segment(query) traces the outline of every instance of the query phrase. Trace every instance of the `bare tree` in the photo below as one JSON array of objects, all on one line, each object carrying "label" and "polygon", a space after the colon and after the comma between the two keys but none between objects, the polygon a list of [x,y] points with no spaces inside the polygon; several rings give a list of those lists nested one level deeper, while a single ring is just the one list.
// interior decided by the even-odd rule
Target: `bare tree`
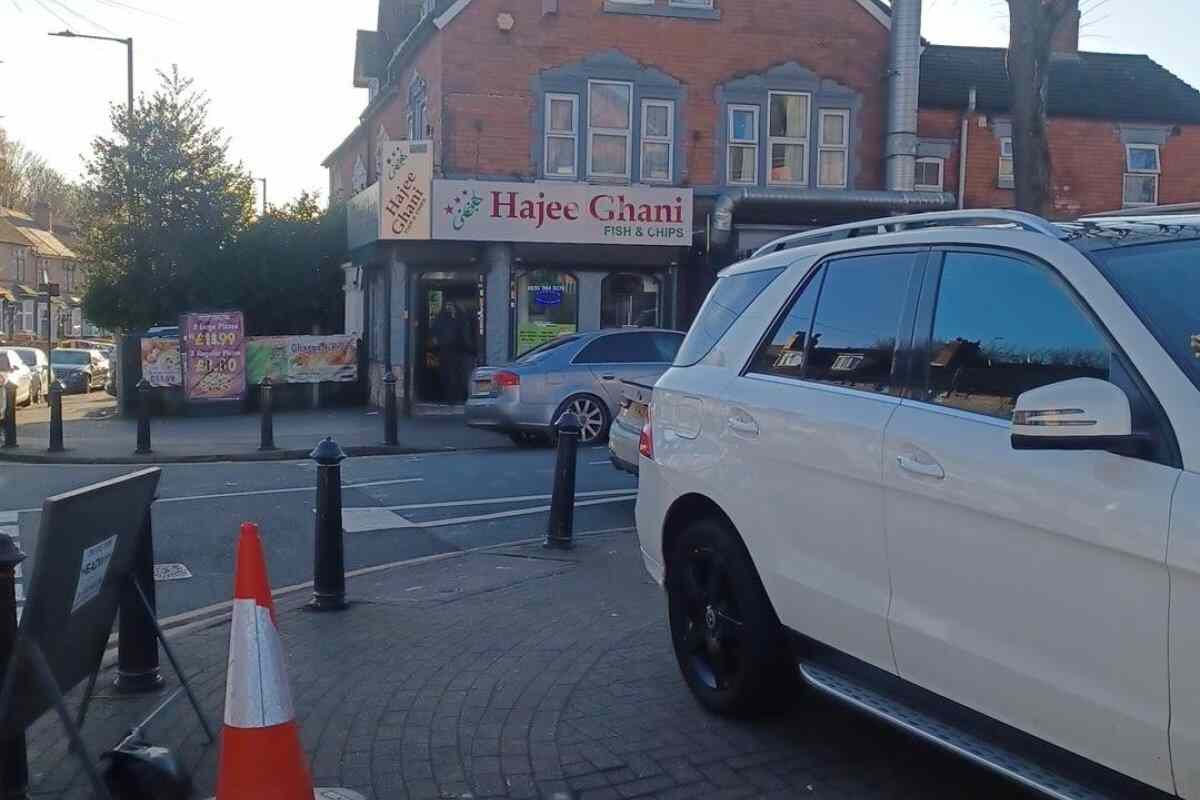
[{"label": "bare tree", "polygon": [[1077,12],[1077,0],[1008,0],[1010,22],[1010,43],[1007,55],[1011,113],[1013,126],[1015,200],[1018,209],[1046,216],[1051,209],[1051,170],[1047,130],[1047,92],[1054,34],[1067,15]]},{"label": "bare tree", "polygon": [[44,158],[15,139],[8,138],[5,131],[0,127],[0,207],[6,207],[32,213],[35,202],[46,202],[53,208],[57,217],[66,220],[75,221],[78,216],[81,200],[81,188],[47,163]]}]

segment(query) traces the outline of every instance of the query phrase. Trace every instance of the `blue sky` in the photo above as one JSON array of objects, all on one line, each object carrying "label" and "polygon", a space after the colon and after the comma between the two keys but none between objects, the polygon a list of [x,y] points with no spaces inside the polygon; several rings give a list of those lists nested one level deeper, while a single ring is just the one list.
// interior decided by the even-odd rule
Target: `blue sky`
[{"label": "blue sky", "polygon": [[[354,30],[374,27],[377,0],[296,3],[283,0],[0,0],[0,124],[70,175],[80,172],[80,156],[94,135],[107,129],[107,103],[123,102],[125,89],[124,49],[115,44],[46,38],[45,33],[69,26],[80,32],[104,33],[97,24],[121,36],[133,35],[136,47],[135,77],[139,90],[153,87],[156,71],[175,63],[210,95],[212,117],[232,139],[232,153],[256,175],[267,176],[272,201],[281,201],[306,188],[324,190],[326,183],[320,161],[349,132],[365,102],[365,91],[351,87]],[[1184,0],[1080,0],[1084,13],[1081,47],[1087,50],[1147,53],[1193,85],[1200,86],[1200,63],[1194,45],[1200,38],[1200,15],[1183,11]],[[924,34],[933,43],[1003,45],[1007,38],[1007,9],[1003,0],[926,0]]]}]

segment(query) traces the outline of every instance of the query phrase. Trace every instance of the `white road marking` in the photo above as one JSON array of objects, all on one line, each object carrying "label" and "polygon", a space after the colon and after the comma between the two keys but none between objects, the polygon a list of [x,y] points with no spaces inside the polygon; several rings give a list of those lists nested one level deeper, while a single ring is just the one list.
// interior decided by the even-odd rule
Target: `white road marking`
[{"label": "white road marking", "polygon": [[[496,513],[433,520],[415,523],[418,527],[440,527],[505,518],[538,514],[550,511],[551,506],[546,505],[531,508],[519,509]],[[598,505],[636,500],[636,494],[616,497],[608,497],[576,502],[575,507],[579,508]]]},{"label": "white road marking", "polygon": [[347,533],[359,533],[390,529],[409,528],[414,527],[413,523],[398,514],[385,508],[368,507],[344,509],[342,514],[343,530]]},{"label": "white road marking", "polygon": [[[165,497],[157,499],[158,503],[172,503],[227,498],[309,492],[315,492],[315,486],[258,490],[173,497]],[[417,477],[399,479],[348,484],[343,484],[343,489],[364,488],[422,482],[425,478]]]},{"label": "white road marking", "polygon": [[[538,506],[491,513],[418,521],[414,521],[395,513],[389,508],[356,508],[343,510],[343,528],[348,533],[365,533],[383,530],[442,527],[540,514],[550,511],[551,505]],[[628,492],[620,496],[610,496],[575,502],[575,507],[579,508],[635,500],[637,496]],[[453,505],[467,505],[461,502]]]},{"label": "white road marking", "polygon": [[601,460],[588,462],[589,465],[603,465],[610,466],[613,464],[609,458],[605,460]]},{"label": "white road marking", "polygon": [[29,509],[21,509],[4,511],[0,511],[0,525],[14,525],[18,524],[18,515],[22,513],[28,513],[40,511],[40,508],[33,508]]},{"label": "white road marking", "polygon": [[[536,494],[530,495],[443,501],[426,503],[386,506],[387,510],[398,511],[451,507],[502,504],[535,500],[547,500],[552,498],[552,494]],[[595,497],[630,494],[636,492],[635,488],[627,489],[602,490],[578,492],[576,497]]]}]

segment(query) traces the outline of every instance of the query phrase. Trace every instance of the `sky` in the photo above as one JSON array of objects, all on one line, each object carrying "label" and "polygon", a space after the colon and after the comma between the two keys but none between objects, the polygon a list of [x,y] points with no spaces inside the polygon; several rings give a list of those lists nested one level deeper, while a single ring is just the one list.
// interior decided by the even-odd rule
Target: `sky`
[{"label": "sky", "polygon": [[[125,49],[114,43],[50,38],[45,34],[69,27],[78,32],[135,38],[135,81],[138,92],[153,90],[158,72],[176,65],[209,95],[211,119],[229,136],[231,154],[255,176],[267,178],[270,202],[282,202],[307,189],[324,192],[328,184],[320,162],[350,132],[366,102],[366,90],[351,86],[355,29],[374,27],[378,0],[192,0],[0,0],[0,127],[43,155],[54,166],[74,178],[82,172],[82,157],[94,136],[109,131],[108,106],[125,98]],[[1193,85],[1200,88],[1200,62],[1193,45],[1200,40],[1200,15],[1183,12],[1192,0],[1082,0],[1081,50],[1146,53]],[[1007,39],[1007,8],[1004,0],[925,0],[923,34],[936,44],[1003,45]]]}]

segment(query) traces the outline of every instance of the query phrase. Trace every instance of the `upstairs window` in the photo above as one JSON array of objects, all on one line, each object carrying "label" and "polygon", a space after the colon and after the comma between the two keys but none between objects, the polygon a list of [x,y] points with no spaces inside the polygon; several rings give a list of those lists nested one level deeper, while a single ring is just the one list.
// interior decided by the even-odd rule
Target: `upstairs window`
[{"label": "upstairs window", "polygon": [[848,180],[849,110],[828,110],[822,109],[819,114],[818,188],[846,188]]},{"label": "upstairs window", "polygon": [[548,94],[546,98],[545,153],[545,173],[547,177],[575,178],[577,173],[576,161],[578,149],[578,96],[573,94]]},{"label": "upstairs window", "polygon": [[1159,145],[1137,144],[1126,145],[1126,172],[1124,176],[1123,205],[1127,207],[1154,205],[1158,203],[1158,188],[1161,171]]},{"label": "upstairs window", "polygon": [[1011,137],[1002,137],[1000,140],[1000,151],[998,169],[998,186],[1002,188],[1014,188],[1013,155],[1013,141]]},{"label": "upstairs window", "polygon": [[917,160],[915,170],[915,190],[921,191],[942,192],[944,187],[944,162],[942,158],[924,157]]},{"label": "upstairs window", "polygon": [[589,156],[588,173],[590,177],[629,179],[632,130],[632,85],[624,82],[606,81],[589,81],[588,86],[588,152]]},{"label": "upstairs window", "polygon": [[669,5],[673,7],[713,9],[713,0],[669,0]]},{"label": "upstairs window", "polygon": [[768,182],[772,184],[795,185],[806,185],[808,181],[807,171],[810,95],[801,93],[769,92],[769,136],[768,140],[770,165]]},{"label": "upstairs window", "polygon": [[758,162],[759,118],[759,107],[751,105],[730,105],[728,112],[728,125],[727,182],[731,184],[745,184],[752,185],[758,182],[757,168]]},{"label": "upstairs window", "polygon": [[641,181],[646,182],[671,182],[673,177],[674,102],[662,100],[643,100],[641,108]]}]

